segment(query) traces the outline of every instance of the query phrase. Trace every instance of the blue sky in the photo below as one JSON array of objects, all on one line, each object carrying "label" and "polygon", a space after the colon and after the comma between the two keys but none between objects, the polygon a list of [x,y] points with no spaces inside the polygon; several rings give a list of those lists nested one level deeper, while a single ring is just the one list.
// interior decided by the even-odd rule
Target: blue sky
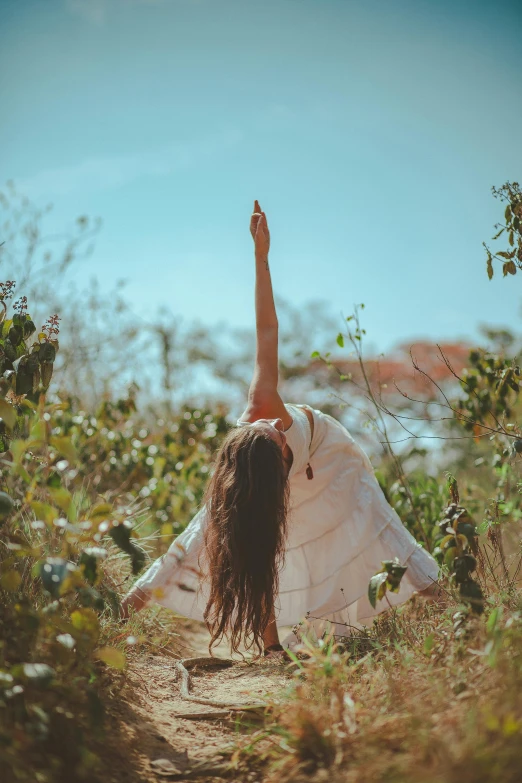
[{"label": "blue sky", "polygon": [[482,240],[490,238],[501,207],[491,198],[490,187],[511,179],[522,181],[520,42],[522,38],[522,2],[466,0],[264,0],[29,0],[0,0],[0,175],[39,203],[54,202],[51,227],[64,228],[79,214],[101,215],[104,225],[93,256],[75,274],[80,283],[95,274],[109,286],[123,277],[135,312],[147,318],[162,304],[185,318],[247,326],[253,322],[253,265],[248,223],[253,198],[259,199],[268,216],[272,234],[271,265],[276,291],[298,306],[312,299],[327,299],[333,312],[350,312],[353,302],[365,302],[365,323],[370,339],[379,350],[418,337],[445,339],[476,336],[479,321],[520,327],[520,277],[487,281]]}]

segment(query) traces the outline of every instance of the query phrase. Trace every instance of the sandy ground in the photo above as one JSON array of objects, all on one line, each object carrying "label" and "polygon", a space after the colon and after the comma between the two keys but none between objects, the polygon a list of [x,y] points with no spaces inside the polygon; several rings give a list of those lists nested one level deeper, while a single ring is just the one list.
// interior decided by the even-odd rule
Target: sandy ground
[{"label": "sandy ground", "polygon": [[[189,780],[209,781],[219,779],[211,770],[223,763],[219,751],[231,745],[237,732],[250,730],[238,727],[237,720],[229,715],[216,719],[195,720],[180,716],[180,713],[219,713],[223,710],[190,702],[181,698],[179,690],[179,676],[173,657],[148,654],[130,662],[126,673],[114,690],[108,717],[112,724],[111,731],[117,727],[118,741],[102,749],[105,769],[103,779],[112,783],[134,783],[138,781]],[[276,695],[286,688],[289,682],[289,674],[283,662],[264,660],[249,664],[238,660],[232,667],[219,670],[197,669],[192,672],[192,694],[220,701],[246,703],[257,702],[270,695]],[[208,655],[208,636],[205,627],[187,620],[183,626],[183,638],[190,649],[185,653],[187,657]],[[227,645],[222,645],[213,652],[218,657],[229,658],[229,651]],[[208,772],[195,777],[200,763],[205,763]],[[255,715],[247,720],[251,726],[255,726]]]}]

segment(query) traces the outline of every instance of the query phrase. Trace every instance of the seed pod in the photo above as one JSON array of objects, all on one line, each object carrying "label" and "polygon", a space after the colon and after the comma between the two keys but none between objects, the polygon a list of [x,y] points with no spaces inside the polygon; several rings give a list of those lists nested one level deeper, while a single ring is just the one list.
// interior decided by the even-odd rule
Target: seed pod
[{"label": "seed pod", "polygon": [[39,369],[39,365],[38,356],[34,354],[31,354],[26,357],[22,358],[20,364],[24,363],[24,365],[29,372],[33,372]]},{"label": "seed pod", "polygon": [[0,358],[0,376],[3,375],[6,370],[12,370],[14,369],[12,361],[10,361],[5,355]]},{"label": "seed pod", "polygon": [[476,526],[469,522],[463,522],[459,521],[457,528],[458,533],[463,534],[470,540],[476,537],[477,532],[475,527]]},{"label": "seed pod", "polygon": [[469,578],[469,569],[468,564],[464,557],[458,557],[454,559],[453,567],[457,583],[459,584],[465,581]]},{"label": "seed pod", "polygon": [[19,366],[18,371],[16,374],[16,394],[20,395],[32,393],[33,389],[33,374],[29,372],[23,367]]},{"label": "seed pod", "polygon": [[21,326],[13,325],[9,331],[8,337],[13,346],[17,347],[21,342],[23,338],[23,330]]},{"label": "seed pod", "polygon": [[36,331],[36,327],[34,323],[31,319],[27,319],[23,325],[23,334],[24,338],[27,338],[31,336]]},{"label": "seed pod", "polygon": [[42,342],[38,354],[40,362],[48,362],[53,363],[56,357],[56,350],[54,346],[49,342]]},{"label": "seed pod", "polygon": [[40,383],[40,368],[39,366],[33,371],[32,376],[32,392],[34,395],[37,391]]},{"label": "seed pod", "polygon": [[42,362],[40,368],[42,385],[45,391],[47,389],[51,381],[53,372],[53,368],[54,366],[52,362]]},{"label": "seed pod", "polygon": [[479,584],[472,579],[468,579],[460,584],[460,593],[462,598],[466,601],[470,603],[473,612],[477,614],[482,614],[484,610],[484,598],[482,590]]},{"label": "seed pod", "polygon": [[5,355],[10,361],[14,362],[18,358],[15,346],[11,343],[9,339],[6,339],[3,346]]}]

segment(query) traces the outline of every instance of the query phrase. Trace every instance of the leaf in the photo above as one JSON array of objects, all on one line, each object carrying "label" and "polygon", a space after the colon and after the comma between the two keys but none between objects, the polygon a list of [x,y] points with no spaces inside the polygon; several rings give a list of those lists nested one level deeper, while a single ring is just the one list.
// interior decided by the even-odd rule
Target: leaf
[{"label": "leaf", "polygon": [[[0,524],[4,522],[13,511],[15,509],[15,505],[13,499],[6,492],[0,491]],[[6,567],[5,560],[3,566]]]},{"label": "leaf", "polygon": [[444,562],[449,568],[453,568],[453,563],[456,557],[457,553],[457,547],[451,547],[446,550],[444,557]]},{"label": "leaf", "polygon": [[385,572],[374,575],[370,580],[368,590],[368,598],[373,608],[376,608],[377,601],[383,598],[386,592],[386,583],[389,575]]},{"label": "leaf", "polygon": [[433,632],[426,637],[424,644],[424,652],[425,654],[429,654],[433,648],[435,643],[435,636]]},{"label": "leaf", "polygon": [[97,614],[91,608],[81,608],[71,613],[71,622],[76,632],[73,635],[77,641],[83,641],[90,645],[94,645],[97,641],[99,636],[100,630],[99,622]]},{"label": "leaf", "polygon": [[452,503],[459,504],[460,500],[459,495],[458,484],[456,478],[448,471],[446,473],[447,485],[450,495]]},{"label": "leaf", "polygon": [[36,445],[40,444],[45,443],[46,435],[46,422],[40,419],[35,422],[31,428],[29,438],[31,445]]},{"label": "leaf", "polygon": [[62,487],[58,487],[56,488],[49,488],[49,494],[55,504],[63,511],[68,515],[70,508],[72,501],[72,497],[70,492],[66,488]]},{"label": "leaf", "polygon": [[0,587],[8,592],[16,592],[18,589],[22,581],[20,574],[14,570],[10,570],[0,576]]},{"label": "leaf", "polygon": [[491,257],[489,257],[487,263],[487,272],[489,280],[493,279],[494,272]]},{"label": "leaf", "polygon": [[505,209],[504,217],[507,223],[511,218],[511,209],[510,205],[507,205]]},{"label": "leaf", "polygon": [[99,547],[88,547],[82,552],[79,560],[79,564],[82,572],[91,585],[94,585],[98,578],[98,563],[105,559],[107,555],[107,551],[103,548]]},{"label": "leaf", "polygon": [[37,519],[40,519],[44,521],[48,524],[52,524],[53,521],[58,517],[58,513],[56,509],[52,506],[48,504],[37,501],[32,501],[30,505]]},{"label": "leaf", "polygon": [[500,251],[496,254],[499,256],[506,259],[508,259],[512,256],[506,251]]},{"label": "leaf", "polygon": [[71,572],[75,570],[75,566],[63,558],[53,557],[48,557],[36,565],[36,571],[41,578],[44,588],[55,598],[59,597],[62,585]]},{"label": "leaf", "polygon": [[75,447],[74,447],[70,438],[61,436],[53,436],[50,440],[50,445],[57,450],[59,454],[67,458],[71,462],[77,462],[77,453]]},{"label": "leaf", "polygon": [[313,353],[312,351],[310,358],[313,359],[321,357],[319,351],[314,351]]},{"label": "leaf", "polygon": [[44,687],[50,684],[56,676],[55,670],[46,664],[40,663],[21,663],[14,666],[11,671],[15,679],[21,680],[31,685],[38,687]]},{"label": "leaf", "polygon": [[113,647],[104,646],[95,652],[95,657],[115,669],[122,670],[125,668],[126,658],[124,653]]},{"label": "leaf", "polygon": [[514,235],[513,231],[510,231],[508,239],[509,243],[513,248],[514,245]]},{"label": "leaf", "polygon": [[344,338],[342,334],[343,333],[339,333],[336,339],[337,344],[342,348],[344,347]]},{"label": "leaf", "polygon": [[144,551],[139,547],[132,543],[130,539],[131,531],[125,524],[119,524],[114,526],[109,530],[109,534],[118,547],[130,556],[131,560],[132,573],[137,574],[144,566],[146,562],[146,556]]},{"label": "leaf", "polygon": [[88,515],[91,520],[104,519],[112,513],[113,507],[110,503],[101,503],[94,506],[91,510]]},{"label": "leaf", "polygon": [[9,430],[12,430],[16,422],[17,416],[16,410],[13,405],[12,405],[5,400],[0,398],[0,416],[3,420]]},{"label": "leaf", "polygon": [[495,607],[492,611],[488,619],[487,624],[487,630],[490,635],[494,632],[497,622],[499,618],[499,607]]},{"label": "leaf", "polygon": [[32,684],[38,686],[47,686],[55,678],[56,674],[55,670],[46,664],[40,663],[27,663],[22,665],[24,678]]},{"label": "leaf", "polygon": [[26,451],[29,447],[29,442],[25,440],[18,439],[10,442],[10,450],[13,456],[13,465],[18,466],[21,462],[24,455]]}]

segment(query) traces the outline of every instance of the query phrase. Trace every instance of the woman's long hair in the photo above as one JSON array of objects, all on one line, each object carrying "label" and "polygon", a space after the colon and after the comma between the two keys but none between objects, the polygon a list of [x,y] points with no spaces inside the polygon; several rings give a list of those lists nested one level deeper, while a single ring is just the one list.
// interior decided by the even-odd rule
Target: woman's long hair
[{"label": "woman's long hair", "polygon": [[207,490],[206,498],[208,518],[205,534],[205,554],[210,593],[204,615],[211,637],[209,650],[226,635],[233,651],[238,652],[241,641],[247,649],[254,646],[261,652],[263,635],[268,625],[279,583],[279,571],[283,563],[289,490],[286,467],[281,448],[257,427],[240,427],[231,431],[225,439],[217,455],[215,469]]}]

